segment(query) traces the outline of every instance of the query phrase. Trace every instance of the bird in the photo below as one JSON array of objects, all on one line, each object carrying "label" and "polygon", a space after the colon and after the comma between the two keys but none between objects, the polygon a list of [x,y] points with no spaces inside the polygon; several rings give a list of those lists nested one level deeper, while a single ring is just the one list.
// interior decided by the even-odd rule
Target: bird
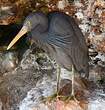
[{"label": "bird", "polygon": [[75,97],[74,88],[74,70],[78,73],[80,77],[84,78],[88,78],[89,76],[89,67],[88,60],[89,62],[88,48],[83,34],[81,30],[76,22],[73,17],[68,15],[63,12],[56,11],[52,12],[50,12],[46,14],[42,12],[38,11],[39,12],[31,12],[25,19],[23,23],[23,26],[19,32],[16,36],[11,42],[8,46],[7,49],[8,51],[24,34],[29,33],[30,33],[31,36],[33,41],[35,41],[37,45],[38,46],[44,50],[48,55],[56,61],[60,68],[61,66],[69,71],[72,69],[72,89],[71,96]]}]

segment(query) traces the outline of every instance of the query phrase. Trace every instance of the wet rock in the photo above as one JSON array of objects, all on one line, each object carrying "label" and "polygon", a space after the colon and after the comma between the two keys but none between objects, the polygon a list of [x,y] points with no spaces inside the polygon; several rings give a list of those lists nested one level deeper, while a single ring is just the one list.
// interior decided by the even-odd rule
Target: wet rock
[{"label": "wet rock", "polygon": [[58,1],[57,5],[58,9],[62,9],[62,10],[69,5],[68,0],[60,0],[62,1]]},{"label": "wet rock", "polygon": [[[8,108],[15,110],[19,109],[18,108],[17,106],[24,97],[26,96],[27,92],[36,86],[37,83],[38,85],[37,81],[42,81],[41,77],[45,76],[45,78],[48,78],[53,79],[50,76],[54,77],[55,75],[51,73],[55,71],[53,67],[53,70],[52,68],[47,70],[47,66],[46,69],[44,71],[40,69],[39,71],[39,65],[37,64],[35,55],[31,53],[32,51],[27,50],[25,54],[24,53],[23,57],[22,61],[21,61],[16,69],[12,71],[7,73],[7,71],[3,77],[0,77],[0,97],[2,101],[4,96],[6,98],[10,97],[9,98],[9,103],[7,102],[10,107]],[[9,110],[9,109],[4,108],[7,107],[5,106],[8,104],[3,103],[4,110]],[[46,90],[45,93],[42,88],[43,94],[46,94]],[[33,61],[33,63],[31,62],[29,61]],[[44,87],[43,84],[42,87]],[[51,82],[53,82],[52,80]],[[29,66],[26,66],[27,65]]]},{"label": "wet rock", "polygon": [[88,110],[104,110],[105,102],[105,100],[99,99],[101,100],[94,100],[89,102]]},{"label": "wet rock", "polygon": [[97,58],[101,60],[103,62],[105,62],[105,54],[100,52],[99,52],[97,56],[94,58]]},{"label": "wet rock", "polygon": [[93,49],[89,48],[89,56],[94,57],[98,55],[98,52]]},{"label": "wet rock", "polygon": [[0,110],[2,110],[2,103],[0,98]]},{"label": "wet rock", "polygon": [[36,84],[36,87],[30,90],[25,98],[20,104],[19,109],[22,110],[31,110],[36,107],[37,108],[41,106],[39,105],[43,105],[43,108],[45,106],[43,102],[45,100],[47,100],[47,98],[54,94],[56,91],[56,81],[54,82],[53,80],[49,79],[46,77],[47,78],[44,77],[40,83],[38,82],[40,84]]},{"label": "wet rock", "polygon": [[[52,95],[56,92],[56,63],[53,61],[48,59],[50,58],[45,55],[45,53],[37,51],[37,52],[30,50],[30,49],[25,52],[24,48],[23,51],[24,55],[21,54],[21,59],[18,65],[14,70],[10,72],[6,72],[3,76],[4,77],[0,77],[0,95],[1,107],[5,110],[49,110],[53,109],[54,110],[58,109],[63,110],[69,109],[74,110],[78,108],[80,110],[94,110],[98,109],[104,110],[105,100],[104,101],[105,95],[105,64],[104,57],[105,57],[103,53],[104,51],[104,26],[105,22],[104,17],[104,4],[103,0],[99,0],[95,1],[94,0],[84,1],[85,0],[78,1],[74,1],[75,6],[72,4],[66,5],[62,7],[61,2],[60,7],[57,8],[56,2],[58,4],[58,0],[49,1],[25,0],[27,1],[19,0],[1,0],[2,4],[0,10],[0,12],[3,12],[0,20],[0,24],[4,24],[4,25],[19,21],[20,22],[27,14],[33,10],[35,11],[37,10],[41,10],[45,12],[47,12],[53,10],[58,10],[58,8],[64,12],[70,15],[77,15],[78,23],[84,34],[86,39],[89,39],[89,43],[88,45],[91,51],[90,58],[90,77],[89,81],[87,80],[75,78],[75,90],[76,98],[79,99],[79,103],[76,102],[71,100],[67,103],[61,99],[57,100],[54,97],[54,100],[44,100],[45,99]],[[60,87],[59,94],[64,95],[70,95],[71,91],[71,78],[72,74],[62,68],[61,71],[61,82]],[[5,39],[8,35],[6,33],[6,37],[2,36],[2,42],[0,42],[0,44],[4,45]],[[10,35],[11,36],[15,35],[20,29],[17,29],[15,33]],[[3,65],[7,64],[8,60],[12,61],[9,59],[5,59],[7,63],[3,63]],[[7,37],[9,38],[7,45],[9,43],[12,38]],[[3,28],[0,28],[1,33],[2,32]],[[2,65],[2,61],[0,58],[0,62]],[[0,55],[4,58],[6,56]],[[9,29],[11,28],[8,28],[5,32]],[[20,11],[21,9],[21,13],[19,13]],[[13,30],[9,32],[11,33]],[[0,33],[0,37],[1,39],[1,35]],[[19,43],[20,47],[23,47],[20,45]],[[17,14],[16,12],[17,9]],[[4,38],[4,43],[3,41]],[[23,43],[24,45],[24,40]]]},{"label": "wet rock", "polygon": [[1,58],[0,59],[0,64],[1,68],[0,69],[0,73],[3,73],[1,74],[12,71],[15,67],[16,69],[16,67],[18,63],[18,57],[16,52],[15,51],[11,51],[11,52],[0,53]]},{"label": "wet rock", "polygon": [[84,16],[82,10],[80,10],[75,14],[78,19],[81,20],[82,20]]}]

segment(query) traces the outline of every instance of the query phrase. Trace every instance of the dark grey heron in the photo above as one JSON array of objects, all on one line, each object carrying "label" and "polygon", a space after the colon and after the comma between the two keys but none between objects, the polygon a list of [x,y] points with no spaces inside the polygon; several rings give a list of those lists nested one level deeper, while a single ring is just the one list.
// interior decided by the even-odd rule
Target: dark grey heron
[{"label": "dark grey heron", "polygon": [[88,62],[89,58],[88,53],[88,49],[86,44],[85,39],[80,29],[73,18],[74,17],[69,16],[64,13],[60,12],[51,12],[46,15],[44,13],[40,12],[36,12],[29,14],[26,18],[23,24],[23,26],[22,28],[17,35],[8,46],[7,50],[11,48],[22,36],[28,32],[30,32],[34,41],[37,41],[37,45],[38,45],[49,55],[55,59],[59,66],[63,67],[68,70],[70,71],[72,67],[73,74],[72,81],[72,91],[71,95],[74,96],[74,74],[74,70],[76,70],[79,74],[82,77],[87,78],[89,75],[89,67]]}]

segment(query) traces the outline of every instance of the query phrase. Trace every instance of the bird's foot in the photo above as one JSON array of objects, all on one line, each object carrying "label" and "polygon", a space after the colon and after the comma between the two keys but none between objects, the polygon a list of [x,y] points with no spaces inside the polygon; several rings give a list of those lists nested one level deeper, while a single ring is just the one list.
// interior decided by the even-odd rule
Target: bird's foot
[{"label": "bird's foot", "polygon": [[69,99],[70,98],[71,100],[71,98],[67,96],[59,95],[56,93],[43,99],[44,102],[50,102],[56,100],[60,100],[65,101]]},{"label": "bird's foot", "polygon": [[74,94],[70,94],[72,95],[68,96],[67,101],[66,99],[67,102],[71,100],[75,101],[76,103],[80,103],[79,102],[75,95]]},{"label": "bird's foot", "polygon": [[43,99],[44,102],[51,102],[51,101],[56,99],[57,95],[57,93],[54,94]]},{"label": "bird's foot", "polygon": [[59,95],[55,98],[63,101],[65,101],[69,98],[67,96]]}]

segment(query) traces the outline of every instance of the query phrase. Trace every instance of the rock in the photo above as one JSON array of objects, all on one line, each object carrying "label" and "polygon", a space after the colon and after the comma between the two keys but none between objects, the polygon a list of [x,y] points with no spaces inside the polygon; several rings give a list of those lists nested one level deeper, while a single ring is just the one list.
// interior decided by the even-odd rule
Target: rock
[{"label": "rock", "polygon": [[[105,100],[105,70],[104,53],[103,55],[104,49],[105,40],[104,42],[104,27],[105,22],[104,17],[105,17],[104,10],[104,4],[103,0],[99,0],[95,1],[94,0],[84,1],[85,0],[78,1],[74,1],[74,4],[65,4],[63,0],[34,0],[0,0],[0,14],[3,16],[0,16],[0,24],[3,25],[7,25],[6,32],[0,25],[0,38],[4,38],[0,40],[0,46],[5,46],[12,40],[11,35],[13,38],[18,31],[19,31],[21,26],[17,29],[17,28],[9,30],[10,28],[8,24],[17,23],[21,24],[23,20],[27,14],[33,11],[40,10],[45,12],[52,11],[61,10],[69,15],[73,16],[77,15],[78,23],[84,34],[89,40],[89,44],[88,45],[90,49],[88,50],[91,52],[90,59],[90,75],[89,80],[78,78],[78,76],[75,76],[75,83],[74,87],[75,91],[75,95],[78,100],[76,103],[74,100],[64,101],[63,98],[57,98],[56,96],[52,96],[56,91],[56,84],[57,86],[56,79],[57,67],[56,63],[49,58],[44,52],[38,50],[34,50],[28,49],[27,51],[23,49],[22,53],[19,57],[19,63],[16,68],[12,71],[6,72],[11,65],[10,65],[12,60],[15,65],[14,60],[14,55],[10,54],[12,53],[0,54],[0,68],[3,69],[2,66],[7,68],[2,77],[0,70],[0,109],[3,110],[52,110],[50,109],[57,110],[55,109],[62,110],[90,110],[98,109],[104,110]],[[71,92],[71,78],[72,74],[61,67],[61,75],[59,93],[60,95],[69,96]],[[8,30],[12,34],[7,34]],[[19,44],[19,48],[24,46]],[[6,58],[2,61],[1,59],[2,57]],[[4,31],[5,35],[1,33]],[[9,40],[5,40],[6,37]],[[0,47],[0,51],[3,49]],[[11,32],[15,31],[15,33]],[[24,44],[24,40],[23,42],[22,44]],[[11,56],[13,59],[11,60]],[[5,67],[5,63],[7,66]]]},{"label": "rock", "polygon": [[79,11],[75,14],[78,19],[81,20],[84,18],[83,12],[81,10]]},{"label": "rock", "polygon": [[57,8],[62,10],[69,5],[68,0],[60,0],[59,2],[58,0],[57,7]]},{"label": "rock", "polygon": [[1,58],[0,59],[0,65],[1,69],[0,67],[0,73],[3,74],[7,72],[10,72],[14,70],[12,69],[15,69],[18,63],[18,56],[16,52],[15,51],[12,51],[8,52],[0,53]]},{"label": "rock", "polygon": [[2,110],[3,104],[2,106],[1,98],[0,100],[0,110]]}]

